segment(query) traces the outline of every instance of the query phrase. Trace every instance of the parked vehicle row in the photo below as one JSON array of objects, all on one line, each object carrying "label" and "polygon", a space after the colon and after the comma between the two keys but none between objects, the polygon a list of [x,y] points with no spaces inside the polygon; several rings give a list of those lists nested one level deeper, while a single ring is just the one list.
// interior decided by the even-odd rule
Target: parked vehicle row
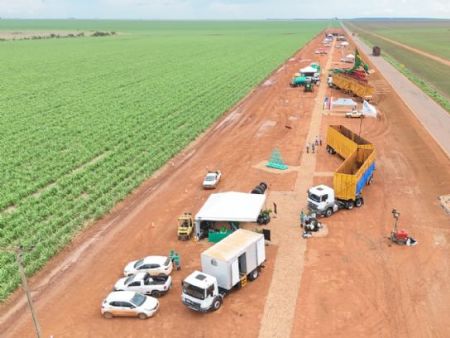
[{"label": "parked vehicle row", "polygon": [[170,289],[172,285],[172,279],[170,275],[173,269],[173,264],[170,257],[160,256],[148,256],[141,259],[133,261],[127,264],[123,271],[124,277],[120,278],[115,284],[113,290],[104,300],[101,306],[101,312],[104,317],[108,319],[115,317],[137,317],[140,319],[146,319],[153,316],[157,311],[159,307],[159,301],[154,297],[159,297],[167,293]]}]

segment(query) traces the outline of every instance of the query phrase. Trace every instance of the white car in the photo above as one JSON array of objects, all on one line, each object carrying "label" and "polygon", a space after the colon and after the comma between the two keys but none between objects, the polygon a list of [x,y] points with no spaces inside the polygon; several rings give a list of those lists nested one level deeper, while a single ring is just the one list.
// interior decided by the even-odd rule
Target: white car
[{"label": "white car", "polygon": [[114,287],[114,291],[132,291],[141,293],[146,295],[150,295],[154,297],[159,297],[164,294],[168,292],[171,287],[172,282],[172,278],[169,276],[152,277],[148,272],[139,272],[137,274],[122,278],[117,281]]},{"label": "white car", "polygon": [[217,170],[218,171],[209,171],[205,177],[203,181],[203,188],[206,189],[212,189],[216,188],[216,187],[219,182],[221,178],[221,172]]},{"label": "white car", "polygon": [[348,112],[345,114],[346,118],[359,118],[363,117],[363,113],[356,110],[352,110],[351,112]]},{"label": "white car", "polygon": [[108,319],[118,316],[131,317],[137,317],[141,319],[146,319],[153,316],[159,308],[159,301],[155,298],[144,295],[136,292],[127,291],[119,292],[111,292],[103,302],[101,308],[101,312],[104,317]]},{"label": "white car", "polygon": [[152,276],[168,276],[172,272],[173,266],[172,261],[169,257],[163,256],[148,256],[141,259],[133,261],[127,264],[124,270],[124,276],[129,276],[136,273],[141,272],[148,272]]}]

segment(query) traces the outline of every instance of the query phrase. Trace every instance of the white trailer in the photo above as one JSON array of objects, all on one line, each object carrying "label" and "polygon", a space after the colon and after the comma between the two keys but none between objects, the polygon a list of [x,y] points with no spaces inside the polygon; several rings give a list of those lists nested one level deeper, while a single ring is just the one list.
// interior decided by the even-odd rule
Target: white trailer
[{"label": "white trailer", "polygon": [[182,302],[188,307],[196,311],[205,312],[219,309],[223,301],[224,296],[234,289],[239,288],[247,283],[247,279],[253,282],[259,275],[260,270],[265,260],[265,243],[263,235],[247,230],[239,229],[201,254],[201,258],[202,272],[195,271],[191,274],[183,281]]}]

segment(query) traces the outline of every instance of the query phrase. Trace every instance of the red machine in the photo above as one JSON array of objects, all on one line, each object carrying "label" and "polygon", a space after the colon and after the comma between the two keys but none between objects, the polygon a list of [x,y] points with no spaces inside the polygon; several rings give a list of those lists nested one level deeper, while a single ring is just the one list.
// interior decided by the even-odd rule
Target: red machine
[{"label": "red machine", "polygon": [[399,245],[402,245],[413,246],[417,244],[416,240],[409,236],[408,232],[404,230],[398,230],[398,222],[400,214],[396,209],[393,209],[392,212],[394,219],[394,224],[393,229],[390,236],[390,240],[395,243]]}]

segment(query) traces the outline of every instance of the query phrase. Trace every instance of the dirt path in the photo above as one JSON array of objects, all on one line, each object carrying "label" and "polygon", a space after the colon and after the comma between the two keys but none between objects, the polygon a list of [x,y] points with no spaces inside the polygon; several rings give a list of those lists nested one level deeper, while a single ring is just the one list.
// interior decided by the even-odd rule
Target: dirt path
[{"label": "dirt path", "polygon": [[450,60],[448,60],[430,53],[424,51],[410,46],[399,42],[395,40],[386,37],[357,27],[357,29],[369,35],[371,35],[378,38],[393,44],[402,48],[406,49],[415,53],[421,55],[438,62],[448,67],[450,67]]},{"label": "dirt path", "polygon": [[[294,191],[290,192],[282,191],[272,191],[269,196],[270,200],[283,207],[278,216],[273,222],[272,233],[278,247],[278,252],[274,267],[274,271],[265,306],[259,334],[259,338],[280,337],[289,337],[292,329],[298,292],[300,286],[304,262],[304,254],[307,242],[301,238],[301,230],[299,226],[299,218],[300,210],[307,208],[305,192],[312,185],[316,164],[316,154],[303,152]],[[327,82],[323,80],[327,75],[322,73],[322,80],[316,98],[308,130],[307,141],[312,143],[320,133],[324,99],[327,87]],[[326,64],[322,65],[322,69],[330,69],[334,46],[334,42],[329,52]]]}]

